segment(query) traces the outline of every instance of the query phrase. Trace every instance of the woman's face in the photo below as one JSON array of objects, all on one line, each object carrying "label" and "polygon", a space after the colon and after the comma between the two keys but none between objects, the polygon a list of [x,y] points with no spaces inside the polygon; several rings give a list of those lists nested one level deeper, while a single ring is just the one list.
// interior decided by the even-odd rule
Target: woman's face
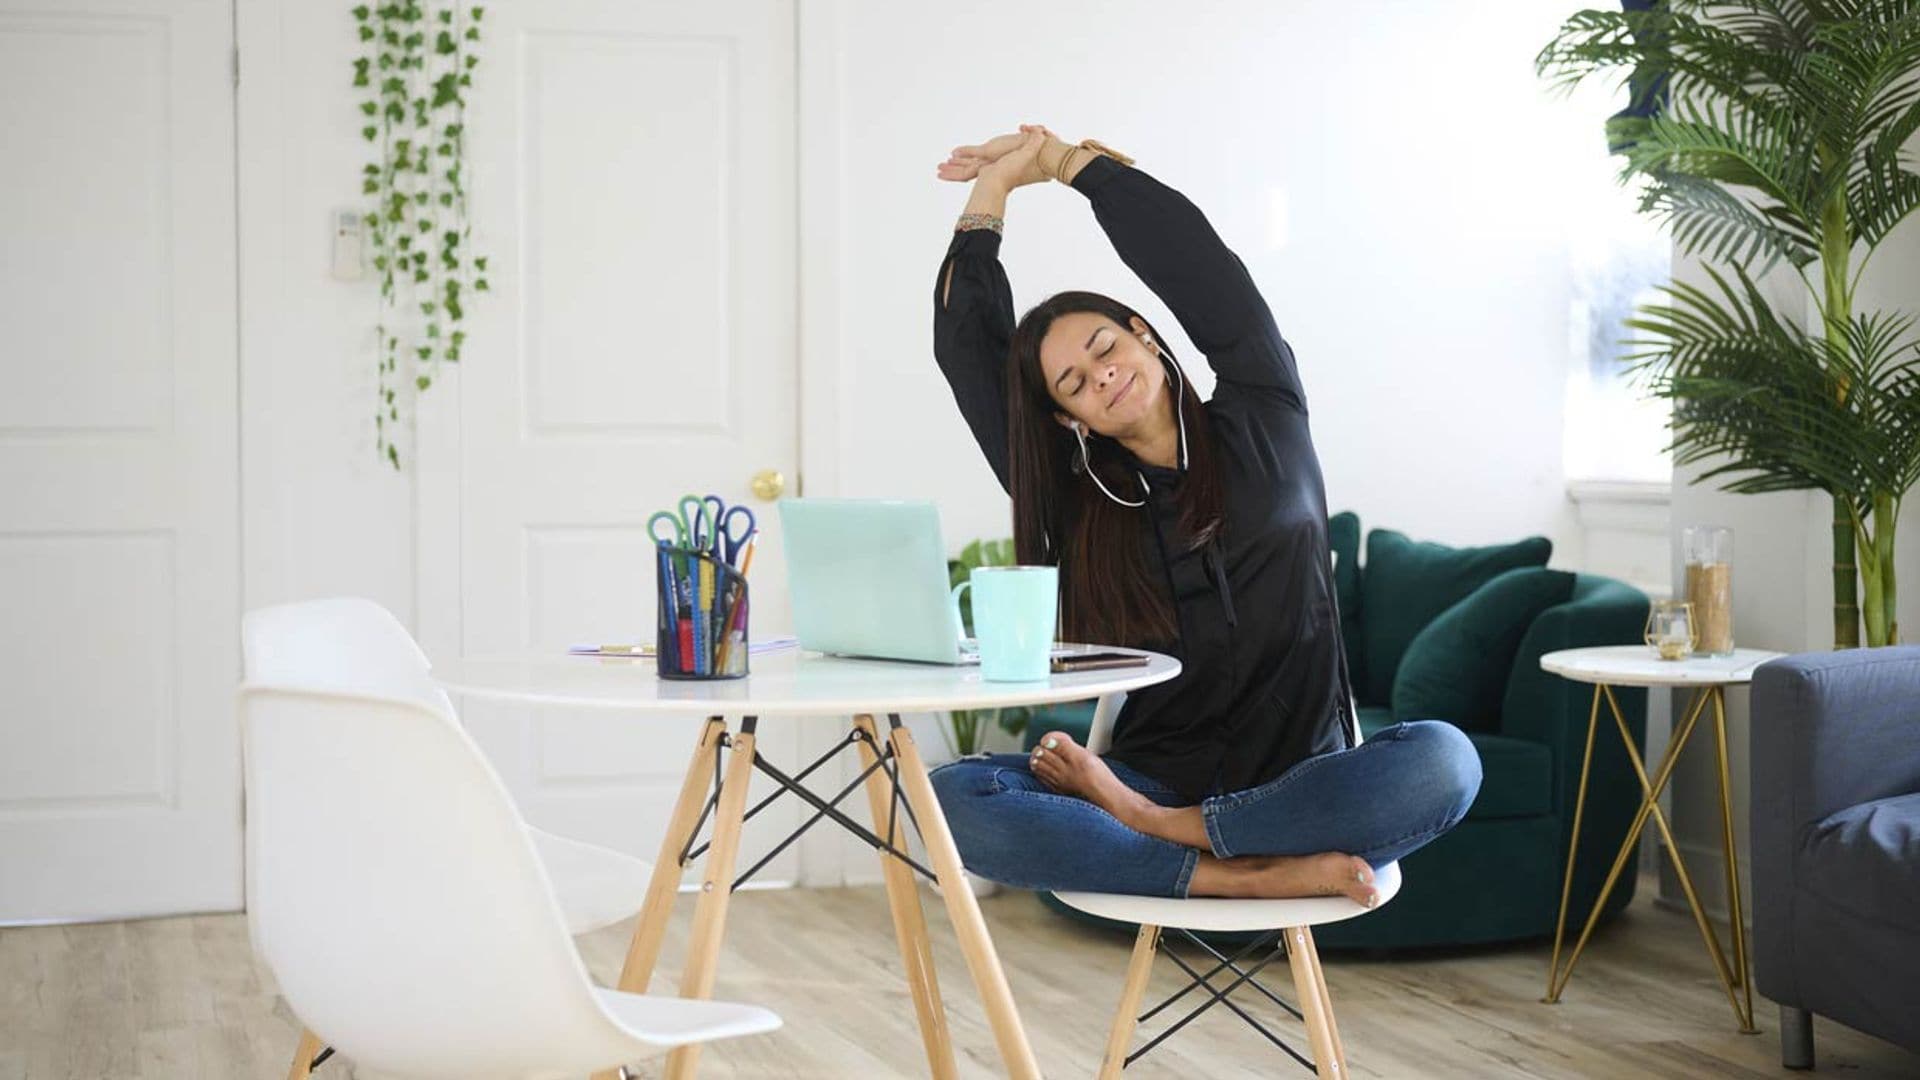
[{"label": "woman's face", "polygon": [[1063,425],[1073,418],[1082,422],[1091,432],[1115,438],[1138,433],[1166,412],[1167,376],[1157,353],[1143,338],[1149,332],[1143,321],[1134,318],[1129,329],[1104,316],[1089,312],[1075,312],[1056,317],[1040,345],[1040,364],[1050,395],[1059,412],[1056,417]]}]

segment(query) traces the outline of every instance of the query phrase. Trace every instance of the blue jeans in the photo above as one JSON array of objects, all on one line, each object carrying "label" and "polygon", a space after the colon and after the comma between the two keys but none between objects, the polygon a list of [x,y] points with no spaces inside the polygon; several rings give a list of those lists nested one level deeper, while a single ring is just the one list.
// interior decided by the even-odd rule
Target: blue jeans
[{"label": "blue jeans", "polygon": [[[1305,759],[1273,781],[1248,790],[1209,796],[1198,803],[1213,856],[1300,855],[1336,851],[1358,856],[1377,868],[1425,845],[1458,824],[1476,795],[1483,775],[1476,749],[1456,727],[1441,721],[1411,721],[1387,727],[1357,747]],[[1089,801],[1053,792],[1031,773],[1025,754],[995,754],[963,758],[932,771],[931,779],[963,862],[974,873],[1019,888],[1185,897],[1201,853],[1193,848],[1137,832]],[[1179,807],[1193,802],[1137,771],[1111,759],[1106,763],[1122,782],[1162,806]]]}]

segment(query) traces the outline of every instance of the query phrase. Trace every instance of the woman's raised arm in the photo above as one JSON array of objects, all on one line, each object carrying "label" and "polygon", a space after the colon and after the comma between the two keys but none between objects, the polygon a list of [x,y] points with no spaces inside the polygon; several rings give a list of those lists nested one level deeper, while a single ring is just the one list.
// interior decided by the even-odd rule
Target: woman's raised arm
[{"label": "woman's raised arm", "polygon": [[1088,197],[1097,218],[1123,262],[1168,306],[1195,345],[1204,353],[1220,380],[1275,391],[1304,412],[1305,401],[1293,355],[1278,329],[1269,308],[1240,259],[1223,242],[1201,211],[1186,197],[1142,171],[1105,156],[1082,150],[1073,155],[1070,184]]},{"label": "woman's raised arm", "polygon": [[934,355],[962,414],[1002,487],[1009,490],[1007,411],[1004,372],[1015,322],[1010,284],[998,257],[1001,235],[996,225],[1004,218],[1006,190],[998,184],[977,180],[934,285]]}]

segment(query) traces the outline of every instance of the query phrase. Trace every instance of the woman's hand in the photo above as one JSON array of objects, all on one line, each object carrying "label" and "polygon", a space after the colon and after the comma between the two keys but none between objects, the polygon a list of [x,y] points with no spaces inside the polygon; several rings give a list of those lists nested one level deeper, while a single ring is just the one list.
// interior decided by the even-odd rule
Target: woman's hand
[{"label": "woman's hand", "polygon": [[947,161],[937,167],[939,179],[959,182],[982,180],[1006,190],[1050,180],[1052,175],[1040,171],[1039,154],[1052,134],[1042,125],[1021,125],[1019,132],[997,136],[982,144],[956,147]]}]

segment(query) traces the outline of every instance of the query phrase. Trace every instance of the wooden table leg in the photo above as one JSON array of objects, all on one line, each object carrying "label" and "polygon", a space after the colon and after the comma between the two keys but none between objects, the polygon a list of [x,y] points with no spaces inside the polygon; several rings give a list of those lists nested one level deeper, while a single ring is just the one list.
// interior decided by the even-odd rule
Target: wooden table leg
[{"label": "wooden table leg", "polygon": [[964,869],[911,733],[893,717],[890,740],[896,754],[901,785],[913,810],[965,958],[981,997],[1007,1073],[1016,1080],[1038,1080],[1040,1073],[978,904],[964,875]]},{"label": "wooden table leg", "polygon": [[[898,944],[910,987],[931,1072],[937,1080],[950,1080],[957,1075],[957,1067],[938,987],[936,971],[924,915],[911,868],[883,850],[879,855]],[[905,830],[894,810],[894,792],[886,771],[872,768],[879,759],[876,749],[882,745],[871,714],[855,715],[852,725],[867,737],[858,744],[863,768],[872,769],[865,783],[874,832],[904,851]]]},{"label": "wooden table leg", "polygon": [[658,958],[684,869],[681,859],[711,788],[714,760],[726,725],[720,717],[711,717],[703,725],[686,776],[653,868],[641,911],[617,986],[621,991],[645,994]]},{"label": "wooden table leg", "polygon": [[1142,924],[1137,933],[1118,1007],[1114,1018],[1098,1075],[1099,1080],[1118,1080],[1126,1063],[1127,1053],[1136,1024],[1139,1006],[1148,984],[1162,928],[1149,924]]},{"label": "wooden table leg", "polygon": [[[756,718],[745,717],[739,732],[732,736],[725,776],[715,813],[712,840],[705,860],[701,894],[697,903],[690,936],[688,961],[680,983],[680,997],[702,999],[711,995],[732,884],[750,778],[753,770]],[[666,1074],[669,1080],[689,1080],[696,1072],[700,1043],[681,1046],[669,1055]]]}]

